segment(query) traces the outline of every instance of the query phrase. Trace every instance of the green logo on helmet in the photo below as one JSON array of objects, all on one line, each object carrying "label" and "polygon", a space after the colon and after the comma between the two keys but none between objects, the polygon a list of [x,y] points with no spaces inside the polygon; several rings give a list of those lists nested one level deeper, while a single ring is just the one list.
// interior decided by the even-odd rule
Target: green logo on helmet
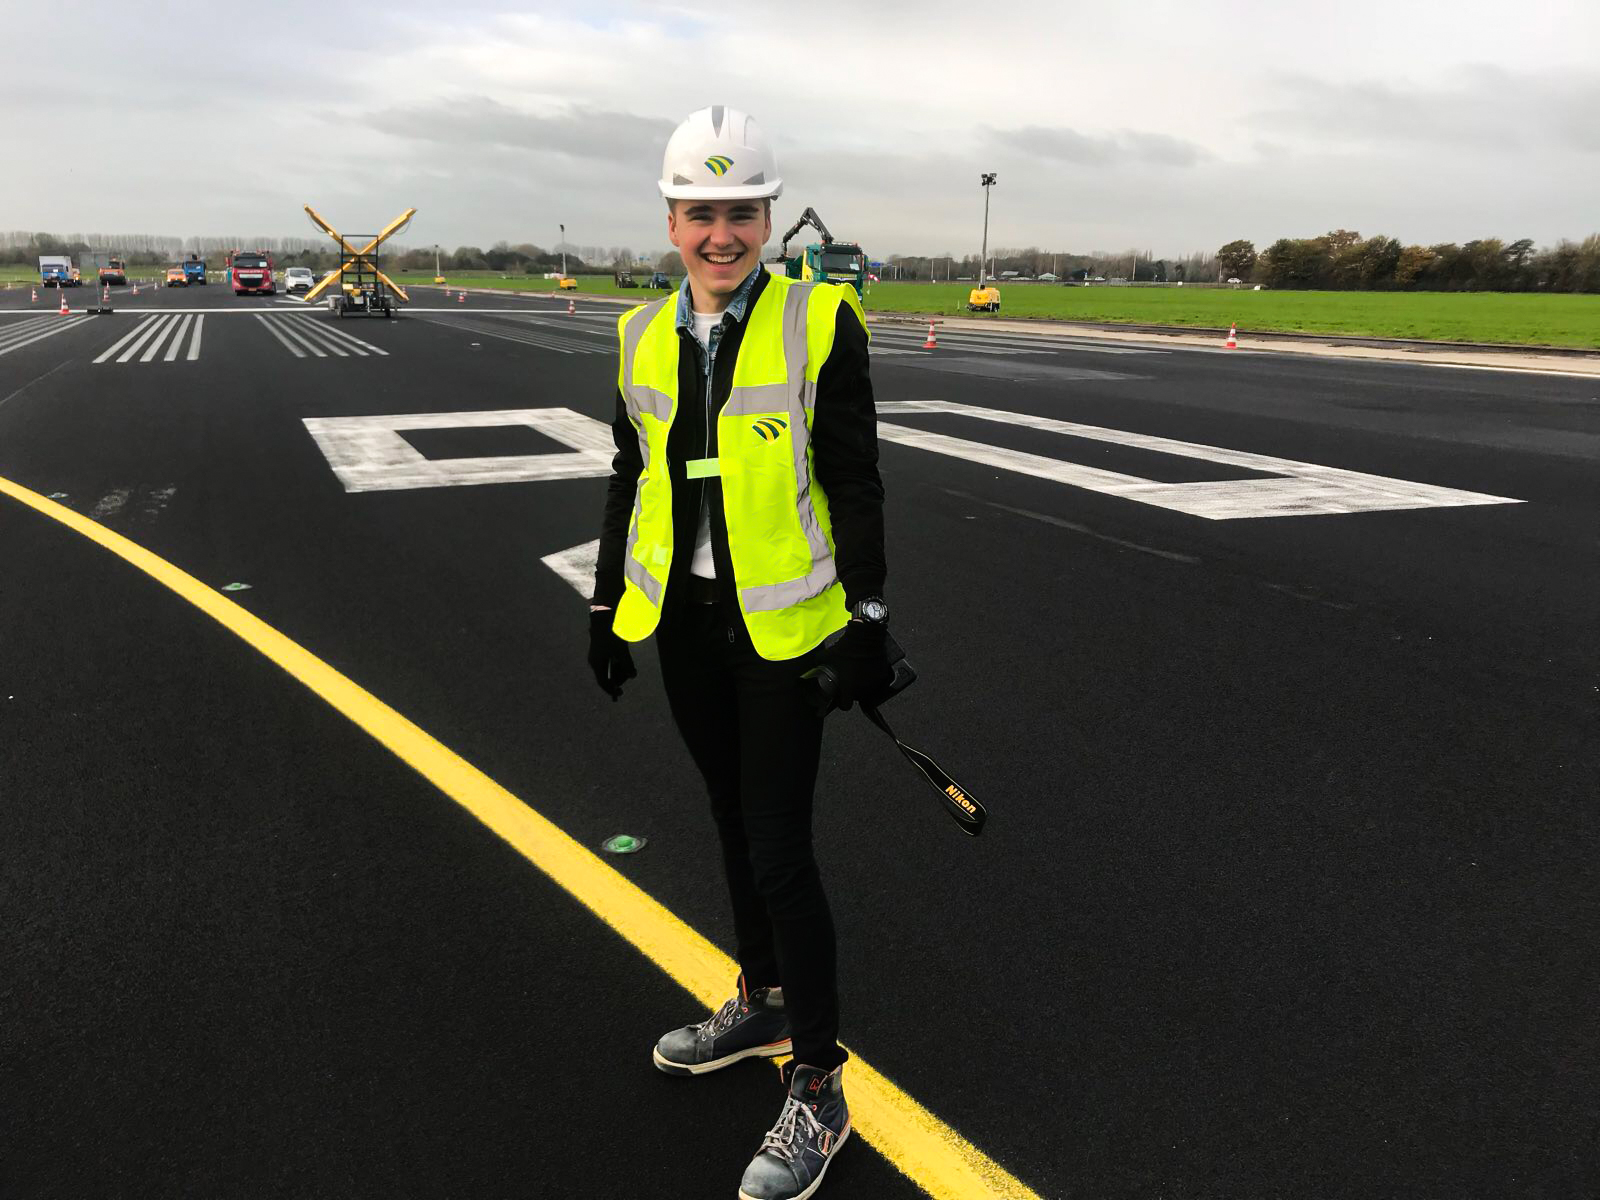
[{"label": "green logo on helmet", "polygon": [[784,429],[788,427],[788,422],[781,418],[774,417],[761,419],[753,424],[751,428],[765,440],[770,441],[776,440]]},{"label": "green logo on helmet", "polygon": [[705,166],[715,175],[720,177],[726,174],[731,168],[734,160],[725,156],[712,156],[705,161]]}]

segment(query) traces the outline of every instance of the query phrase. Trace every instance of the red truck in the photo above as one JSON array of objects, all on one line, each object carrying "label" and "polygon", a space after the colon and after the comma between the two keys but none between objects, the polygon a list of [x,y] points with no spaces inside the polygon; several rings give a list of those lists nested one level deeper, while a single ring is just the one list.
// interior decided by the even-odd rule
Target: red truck
[{"label": "red truck", "polygon": [[235,295],[254,294],[274,295],[276,291],[273,262],[270,256],[264,252],[250,251],[235,251],[228,259],[229,276]]}]

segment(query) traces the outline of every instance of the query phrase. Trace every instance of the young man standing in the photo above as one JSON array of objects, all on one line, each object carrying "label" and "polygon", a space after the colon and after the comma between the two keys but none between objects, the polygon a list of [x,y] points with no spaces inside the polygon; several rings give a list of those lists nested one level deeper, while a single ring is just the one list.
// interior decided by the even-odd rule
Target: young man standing
[{"label": "young man standing", "polygon": [[652,1052],[657,1068],[694,1077],[748,1059],[793,1054],[782,1075],[788,1099],[742,1178],[743,1200],[799,1200],[812,1195],[851,1127],[843,1090],[833,923],[812,848],[812,803],[824,723],[801,676],[819,665],[833,669],[841,708],[882,692],[892,676],[887,653],[882,501],[864,316],[852,287],[794,282],[763,270],[759,255],[771,232],[770,207],[783,186],[770,145],[748,115],[720,104],[694,113],[671,135],[660,179],[670,237],[688,274],[679,294],[632,310],[621,318],[614,457],[591,607],[589,662],[601,687],[615,699],[635,672],[628,645],[655,633],[671,715],[708,789],[732,905],[740,973],[735,994],[708,1019],[664,1034]]}]

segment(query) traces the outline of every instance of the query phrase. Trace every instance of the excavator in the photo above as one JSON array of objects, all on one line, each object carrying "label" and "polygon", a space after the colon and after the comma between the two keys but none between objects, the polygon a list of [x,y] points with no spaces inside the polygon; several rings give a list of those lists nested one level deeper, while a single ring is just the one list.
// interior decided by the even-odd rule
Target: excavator
[{"label": "excavator", "polygon": [[[867,259],[859,244],[836,241],[813,208],[808,207],[782,237],[778,255],[768,262],[773,271],[794,279],[852,284],[859,296],[864,295],[867,273]],[[799,253],[790,255],[789,242],[808,224],[821,235],[821,242],[808,245]]]}]

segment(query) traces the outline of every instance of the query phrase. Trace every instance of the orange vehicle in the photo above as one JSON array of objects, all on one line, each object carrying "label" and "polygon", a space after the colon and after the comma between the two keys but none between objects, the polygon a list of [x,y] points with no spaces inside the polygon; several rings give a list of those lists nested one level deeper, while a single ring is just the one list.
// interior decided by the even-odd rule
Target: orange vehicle
[{"label": "orange vehicle", "polygon": [[119,258],[110,258],[105,265],[100,267],[98,271],[99,280],[102,285],[115,286],[125,286],[127,282],[126,265],[125,261]]},{"label": "orange vehicle", "polygon": [[188,278],[183,266],[180,264],[167,268],[165,278],[165,287],[188,286]]}]

